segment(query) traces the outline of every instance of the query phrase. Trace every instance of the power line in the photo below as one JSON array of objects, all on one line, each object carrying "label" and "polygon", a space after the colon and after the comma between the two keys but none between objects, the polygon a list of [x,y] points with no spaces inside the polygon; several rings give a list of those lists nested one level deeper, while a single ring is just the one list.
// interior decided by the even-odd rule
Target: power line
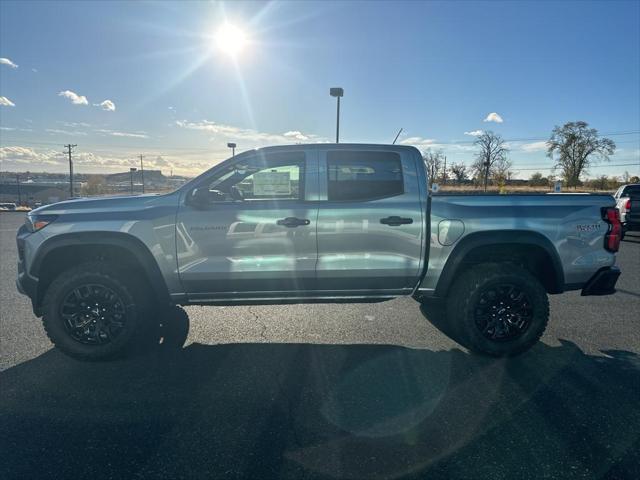
[{"label": "power line", "polygon": [[[639,166],[640,168],[640,163],[634,163],[610,164],[592,165],[588,167],[589,169],[596,168],[616,167],[625,166]],[[523,170],[527,171],[546,170],[552,170],[557,167],[548,167],[526,168],[521,168],[514,165],[514,170],[520,171]]]}]

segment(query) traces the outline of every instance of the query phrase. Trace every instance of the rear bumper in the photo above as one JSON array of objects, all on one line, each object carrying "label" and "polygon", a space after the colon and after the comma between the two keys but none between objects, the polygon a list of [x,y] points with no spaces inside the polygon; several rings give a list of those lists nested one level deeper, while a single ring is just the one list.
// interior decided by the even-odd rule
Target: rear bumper
[{"label": "rear bumper", "polygon": [[597,271],[584,286],[581,293],[582,296],[601,295],[608,295],[616,293],[615,285],[621,273],[620,269],[615,266],[610,267],[604,267]]}]

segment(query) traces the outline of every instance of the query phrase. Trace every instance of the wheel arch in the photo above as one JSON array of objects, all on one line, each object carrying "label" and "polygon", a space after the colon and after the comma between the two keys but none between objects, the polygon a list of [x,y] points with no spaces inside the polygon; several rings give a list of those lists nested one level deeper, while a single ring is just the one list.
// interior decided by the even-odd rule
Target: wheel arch
[{"label": "wheel arch", "polygon": [[541,281],[548,293],[562,293],[564,289],[564,272],[561,261],[557,252],[551,241],[540,233],[526,230],[499,230],[501,231],[480,232],[469,234],[460,241],[448,257],[435,289],[435,295],[439,297],[445,297],[457,275],[463,268],[480,263],[491,262],[512,262],[522,265]]},{"label": "wheel arch", "polygon": [[30,267],[30,272],[39,279],[36,294],[33,302],[35,314],[40,314],[43,297],[51,281],[60,273],[68,268],[81,262],[99,259],[106,260],[140,275],[146,283],[157,300],[162,303],[171,303],[168,289],[159,267],[151,252],[144,243],[137,238],[129,234],[120,232],[79,232],[59,235],[46,240],[39,248]]}]

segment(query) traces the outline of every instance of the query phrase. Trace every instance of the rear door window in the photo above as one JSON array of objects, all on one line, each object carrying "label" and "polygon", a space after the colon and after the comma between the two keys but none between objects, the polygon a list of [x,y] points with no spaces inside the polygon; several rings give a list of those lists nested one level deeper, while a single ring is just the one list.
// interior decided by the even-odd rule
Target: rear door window
[{"label": "rear door window", "polygon": [[340,201],[361,202],[391,197],[403,194],[404,190],[401,159],[399,154],[391,152],[343,151],[327,152],[328,201]]}]

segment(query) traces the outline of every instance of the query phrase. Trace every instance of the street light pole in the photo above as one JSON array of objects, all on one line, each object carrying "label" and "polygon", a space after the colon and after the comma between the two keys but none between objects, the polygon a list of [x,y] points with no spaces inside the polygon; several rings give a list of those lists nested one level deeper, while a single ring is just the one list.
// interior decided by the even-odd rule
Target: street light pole
[{"label": "street light pole", "polygon": [[227,143],[227,147],[232,149],[232,158],[235,157],[235,153],[236,143],[230,142],[231,143]]},{"label": "street light pole", "polygon": [[340,115],[340,99],[344,94],[343,88],[338,87],[330,88],[330,95],[337,98],[337,109],[336,132],[336,143],[339,143],[339,137]]},{"label": "street light pole", "polygon": [[18,204],[19,206],[22,204],[21,199],[21,195],[20,178],[19,173],[16,173],[17,192],[18,194]]},{"label": "street light pole", "polygon": [[142,192],[144,195],[145,191],[144,172],[143,167],[143,154],[139,155],[140,161],[141,182],[142,184]]}]

